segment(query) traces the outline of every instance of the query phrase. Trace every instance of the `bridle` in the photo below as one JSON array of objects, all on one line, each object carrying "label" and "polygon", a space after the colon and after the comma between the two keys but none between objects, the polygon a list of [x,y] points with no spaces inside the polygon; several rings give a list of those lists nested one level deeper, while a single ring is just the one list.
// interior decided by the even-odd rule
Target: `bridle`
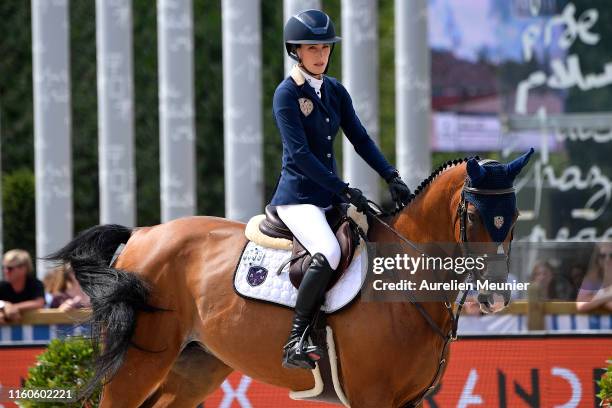
[{"label": "bridle", "polygon": [[[516,193],[515,187],[496,189],[484,189],[468,186],[469,180],[470,179],[466,178],[461,193],[461,200],[457,210],[457,219],[459,220],[460,238],[460,243],[463,250],[469,247],[466,245],[469,241],[467,234],[467,216],[468,202],[465,196],[466,192],[478,195],[493,196],[512,194]],[[498,245],[496,254],[485,254],[488,263],[505,263],[506,271],[509,271],[509,266],[511,247],[513,238],[514,224],[509,229],[510,239],[507,253],[503,246],[503,242]],[[478,294],[478,301],[481,303],[488,302],[490,295],[482,294]],[[499,163],[490,159],[478,161],[480,165],[488,163]],[[508,306],[509,298],[504,297],[504,306]],[[463,306],[463,302],[459,302],[459,311]],[[473,278],[476,274],[476,271],[470,271]],[[470,255],[469,251],[463,255]]]},{"label": "bridle", "polygon": [[461,195],[461,201],[457,209],[457,213],[460,224],[460,243],[467,243],[468,241],[466,225],[467,209],[467,202],[465,198],[465,192],[481,195],[502,195],[515,193],[516,189],[514,187],[503,189],[482,189],[466,186],[467,180],[463,187]]},{"label": "bridle", "polygon": [[[498,195],[513,194],[517,191],[514,187],[499,189],[481,189],[472,187],[468,185],[469,179],[465,179],[461,193],[461,201],[457,208],[457,217],[453,224],[459,221],[460,236],[459,243],[464,251],[462,255],[466,256],[473,255],[469,251],[465,251],[469,242],[469,238],[467,232],[467,216],[468,202],[465,197],[465,192],[481,195]],[[457,330],[459,315],[464,304],[467,293],[465,290],[457,304],[457,311],[454,311],[450,300],[447,298],[445,302],[445,307],[451,319],[452,326],[449,335],[455,341],[457,337]],[[384,213],[376,203],[370,202],[379,210],[378,214],[371,214],[373,218],[385,228],[395,235],[401,242],[409,246],[420,254],[422,254],[421,249],[412,242],[405,238],[396,230],[387,223],[381,219]],[[495,254],[485,254],[489,263],[502,261],[508,265],[510,257],[511,241],[513,237],[513,226],[510,230],[511,237],[509,249],[506,254],[502,242],[498,247],[498,252]],[[408,299],[411,303],[415,304],[435,331],[445,339],[447,336],[418,303],[412,299]],[[475,274],[475,271],[468,271],[468,276]],[[493,162],[493,160],[484,160],[480,163]]]},{"label": "bridle", "polygon": [[[449,316],[451,323],[451,328],[446,334],[424,308],[421,304],[416,301],[408,291],[409,300],[416,308],[436,333],[442,338],[444,342],[437,370],[429,386],[424,389],[416,398],[403,405],[402,408],[410,408],[417,407],[436,387],[444,370],[449,344],[457,339],[457,333],[459,317],[469,291],[464,290],[457,304],[456,310],[454,310],[452,302],[447,298],[444,304],[445,309]],[[467,232],[467,215],[468,203],[465,196],[465,192],[480,195],[499,195],[512,194],[516,191],[514,187],[499,189],[481,189],[469,186],[469,181],[467,177],[462,187],[460,204],[457,208],[457,217],[453,223],[454,226],[459,220],[460,236],[459,243],[463,250],[467,249],[466,243],[470,242]],[[372,218],[392,233],[402,242],[418,252],[423,253],[416,245],[404,237],[395,229],[380,218],[384,215],[379,206],[374,203],[379,214],[372,214]],[[510,246],[507,254],[503,247],[503,243],[499,244],[497,254],[486,254],[487,262],[505,262],[509,269]],[[467,279],[473,278],[476,271],[467,271]],[[479,164],[494,162],[494,160],[481,160]],[[513,225],[510,230],[511,237],[510,244],[513,237]],[[462,255],[470,255],[469,250]],[[504,298],[506,306],[508,301]],[[481,298],[479,293],[479,303]]]}]

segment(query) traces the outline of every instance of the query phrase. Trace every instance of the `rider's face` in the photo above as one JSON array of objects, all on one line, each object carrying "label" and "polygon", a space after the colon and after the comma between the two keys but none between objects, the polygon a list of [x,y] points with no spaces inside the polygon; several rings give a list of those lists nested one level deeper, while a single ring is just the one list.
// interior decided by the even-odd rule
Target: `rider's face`
[{"label": "rider's face", "polygon": [[316,75],[320,75],[323,74],[328,63],[331,48],[329,44],[303,44],[297,50],[298,56],[299,56],[304,67],[310,72]]}]

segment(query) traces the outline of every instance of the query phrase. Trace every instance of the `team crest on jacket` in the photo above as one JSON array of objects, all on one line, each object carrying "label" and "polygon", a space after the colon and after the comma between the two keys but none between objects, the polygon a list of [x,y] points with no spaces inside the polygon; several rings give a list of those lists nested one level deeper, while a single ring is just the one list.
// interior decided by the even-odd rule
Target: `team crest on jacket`
[{"label": "team crest on jacket", "polygon": [[313,110],[314,106],[313,107],[313,103],[310,99],[306,98],[299,98],[298,101],[299,101],[300,109],[304,116],[309,116]]},{"label": "team crest on jacket", "polygon": [[499,229],[503,226],[504,222],[504,217],[502,216],[495,216],[494,219],[494,226],[498,229]]}]

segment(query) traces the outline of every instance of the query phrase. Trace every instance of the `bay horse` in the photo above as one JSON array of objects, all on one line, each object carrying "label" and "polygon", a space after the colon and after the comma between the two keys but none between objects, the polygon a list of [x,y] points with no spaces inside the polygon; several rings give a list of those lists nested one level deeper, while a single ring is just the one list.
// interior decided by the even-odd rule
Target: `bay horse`
[{"label": "bay horse", "polygon": [[[100,407],[194,407],[215,391],[232,371],[236,370],[259,381],[292,390],[311,389],[315,383],[309,370],[286,369],[281,366],[282,348],[291,323],[291,310],[239,297],[233,287],[233,272],[246,243],[244,223],[208,216],[177,219],[160,225],[132,229],[116,225],[100,225],[82,232],[68,244],[46,259],[70,264],[92,304],[92,338],[102,344],[97,350],[96,376],[85,392],[92,390],[96,382],[105,381]],[[444,334],[452,332],[452,320],[442,302],[413,303],[409,302],[365,302],[358,299],[348,307],[327,317],[327,324],[333,328],[338,358],[341,383],[351,408],[421,407],[423,391],[430,386],[439,369],[442,350],[447,343],[421,314],[423,310]],[[500,195],[486,188],[487,169],[498,168],[505,179],[509,186],[531,156],[533,150],[508,164],[493,163],[489,166],[467,158],[445,163],[420,185],[410,203],[386,221],[398,237],[415,242],[492,242],[491,233],[476,204],[466,200],[466,189],[487,194],[494,203],[504,195],[514,197],[514,189],[507,189]],[[374,220],[367,235],[371,242],[389,239],[390,230]],[[508,251],[518,211],[513,207],[508,232],[498,243]],[[120,243],[126,245],[113,264],[113,256]],[[476,188],[475,183],[485,180],[484,188]],[[449,291],[448,298],[455,300],[457,292]]]}]

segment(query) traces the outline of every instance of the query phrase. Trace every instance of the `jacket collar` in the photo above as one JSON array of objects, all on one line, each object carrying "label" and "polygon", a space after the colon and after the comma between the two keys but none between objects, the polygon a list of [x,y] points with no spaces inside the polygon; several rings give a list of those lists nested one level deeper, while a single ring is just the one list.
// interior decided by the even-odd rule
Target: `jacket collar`
[{"label": "jacket collar", "polygon": [[322,108],[327,112],[327,108],[326,104],[328,100],[328,94],[327,81],[324,80],[321,88],[322,92],[322,98],[319,98],[315,93],[313,88],[309,85],[307,85],[304,76],[296,63],[290,72],[290,76],[299,88],[311,95],[312,99],[314,99],[315,103],[319,103]]},{"label": "jacket collar", "polygon": [[290,76],[298,86],[303,86],[305,82],[305,79],[301,71],[298,67],[297,65],[298,64],[294,65],[290,73]]}]

